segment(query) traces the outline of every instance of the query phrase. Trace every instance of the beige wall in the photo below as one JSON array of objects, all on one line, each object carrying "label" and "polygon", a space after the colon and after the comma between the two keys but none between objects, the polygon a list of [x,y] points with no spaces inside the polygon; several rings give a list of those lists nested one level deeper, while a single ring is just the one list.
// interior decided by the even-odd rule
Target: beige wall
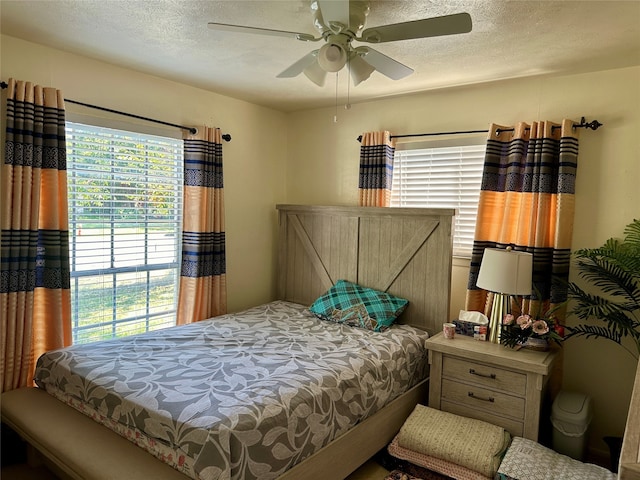
[{"label": "beige wall", "polygon": [[[595,117],[605,125],[597,132],[581,131],[573,248],[597,246],[610,236],[620,236],[625,225],[640,214],[640,67],[548,79],[526,79],[423,93],[354,105],[350,110],[339,109],[337,123],[333,123],[334,108],[322,109],[286,114],[220,95],[2,35],[0,79],[12,77],[62,89],[69,98],[181,124],[204,124],[220,127],[234,139],[224,145],[227,232],[229,309],[235,310],[269,300],[275,296],[275,203],[357,204],[359,142],[355,138],[364,131],[386,129],[398,134],[487,128],[490,122],[509,124],[522,120]],[[596,409],[589,446],[596,450],[605,450],[602,435],[622,435],[635,367],[630,355],[604,342],[576,340],[565,345],[565,388],[590,394]],[[455,262],[452,278],[452,313],[463,307],[467,272],[465,263]],[[67,105],[70,112],[86,113],[78,107]]]},{"label": "beige wall", "polygon": [[[359,142],[355,138],[365,131],[385,129],[397,134],[484,129],[492,122],[508,125],[518,121],[576,119],[586,116],[589,121],[596,118],[605,125],[597,131],[581,131],[573,248],[598,246],[610,236],[620,236],[625,225],[640,215],[640,67],[571,76],[513,80],[475,86],[429,92],[353,105],[349,110],[339,109],[337,123],[333,123],[334,108],[298,112],[288,116],[289,152],[287,171],[287,201],[292,203],[357,204]],[[596,411],[589,443],[591,449],[607,452],[607,448],[600,438],[604,435],[622,435],[635,371],[634,359],[619,347],[602,340],[575,339],[565,345],[564,388],[590,394]],[[464,303],[468,266],[457,261],[453,268],[451,312],[454,316]]]},{"label": "beige wall", "polygon": [[[276,265],[274,256],[276,235],[274,204],[285,201],[286,114],[206,91],[117,67],[108,64],[2,35],[0,79],[6,81],[11,77],[61,89],[66,98],[183,125],[202,125],[215,126],[232,135],[232,141],[223,145],[226,217],[228,302],[229,310],[236,310],[271,300],[275,294],[274,278]],[[66,107],[70,115],[77,113],[104,116],[110,115],[68,103]],[[166,135],[180,135],[180,130],[169,127]],[[146,125],[151,124],[134,120],[125,120]],[[123,121],[124,117],[116,116],[117,120]]]}]

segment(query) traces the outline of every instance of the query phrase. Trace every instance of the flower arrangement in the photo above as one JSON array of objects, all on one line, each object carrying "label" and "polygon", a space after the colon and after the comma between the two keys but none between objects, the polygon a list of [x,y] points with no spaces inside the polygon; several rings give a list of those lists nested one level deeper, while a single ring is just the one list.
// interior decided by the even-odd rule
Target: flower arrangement
[{"label": "flower arrangement", "polygon": [[513,348],[520,348],[528,343],[530,339],[543,345],[542,349],[546,349],[550,340],[560,344],[564,336],[564,327],[558,323],[554,312],[560,307],[558,306],[548,312],[540,318],[533,317],[527,314],[522,314],[516,317],[512,314],[505,314],[501,328],[500,343]]}]

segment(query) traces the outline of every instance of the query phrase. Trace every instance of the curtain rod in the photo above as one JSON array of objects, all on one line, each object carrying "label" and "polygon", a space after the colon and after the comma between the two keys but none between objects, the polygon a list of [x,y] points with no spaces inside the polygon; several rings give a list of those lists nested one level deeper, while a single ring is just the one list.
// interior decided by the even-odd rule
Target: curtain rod
[{"label": "curtain rod", "polygon": [[[142,116],[120,111],[108,108],[64,98],[64,102],[80,105],[86,107],[130,117],[147,121],[186,130],[193,134],[197,134],[197,128],[184,126]],[[223,134],[222,139],[228,142],[231,141],[231,134]],[[1,81],[0,86],[3,89],[8,88],[8,83]]]},{"label": "curtain rod", "polygon": [[[390,139],[400,138],[430,136],[451,135],[482,133],[488,133],[490,130],[469,130],[467,131],[437,132],[433,133],[410,134],[400,135],[391,135]],[[573,128],[587,128],[593,130],[597,130],[603,124],[596,120],[587,123],[585,117],[582,117],[579,124],[574,122]],[[513,127],[508,129],[497,129],[497,133],[516,130]],[[362,135],[357,137],[358,142],[362,142]],[[552,130],[558,128],[562,128],[559,126],[552,126]],[[529,128],[525,129],[529,131]]]}]

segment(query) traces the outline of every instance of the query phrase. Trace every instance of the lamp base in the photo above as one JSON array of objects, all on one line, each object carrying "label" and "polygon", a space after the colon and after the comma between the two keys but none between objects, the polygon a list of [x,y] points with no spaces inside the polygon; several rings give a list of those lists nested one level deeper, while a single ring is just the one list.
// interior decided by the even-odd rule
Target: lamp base
[{"label": "lamp base", "polygon": [[493,343],[500,343],[501,326],[505,315],[509,312],[509,295],[498,293],[494,293],[493,302],[491,310],[489,325],[489,341]]}]

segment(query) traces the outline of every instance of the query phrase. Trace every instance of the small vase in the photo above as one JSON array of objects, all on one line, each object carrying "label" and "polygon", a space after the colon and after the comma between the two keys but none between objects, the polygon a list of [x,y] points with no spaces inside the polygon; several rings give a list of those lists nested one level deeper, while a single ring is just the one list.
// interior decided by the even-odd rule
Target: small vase
[{"label": "small vase", "polygon": [[539,351],[545,351],[549,350],[549,343],[547,339],[529,337],[523,344],[523,348]]}]

